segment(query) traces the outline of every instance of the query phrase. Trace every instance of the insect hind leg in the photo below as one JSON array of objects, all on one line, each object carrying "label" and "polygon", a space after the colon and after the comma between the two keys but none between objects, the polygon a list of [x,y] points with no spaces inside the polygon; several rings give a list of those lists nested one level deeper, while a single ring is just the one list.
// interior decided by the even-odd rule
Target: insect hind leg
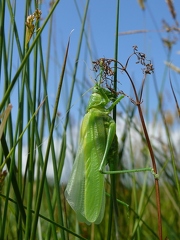
[{"label": "insect hind leg", "polygon": [[110,122],[108,131],[107,136],[107,140],[105,149],[104,154],[102,161],[100,165],[99,171],[103,174],[107,173],[105,172],[103,171],[105,170],[103,170],[105,166],[107,163],[107,157],[109,153],[109,151],[111,148],[116,132],[116,125],[114,121],[115,120],[111,120]]}]

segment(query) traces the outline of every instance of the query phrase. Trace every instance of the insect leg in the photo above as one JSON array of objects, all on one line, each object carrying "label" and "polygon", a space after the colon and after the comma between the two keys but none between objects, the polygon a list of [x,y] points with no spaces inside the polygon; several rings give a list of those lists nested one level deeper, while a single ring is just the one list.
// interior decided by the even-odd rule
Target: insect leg
[{"label": "insect leg", "polygon": [[107,140],[105,149],[104,154],[102,161],[100,165],[99,171],[102,173],[106,173],[103,170],[103,169],[107,163],[107,159],[108,153],[111,147],[112,143],[114,139],[114,137],[116,133],[116,125],[114,121],[115,120],[111,120],[110,122],[108,131],[107,136]]},{"label": "insect leg", "polygon": [[115,100],[109,108],[108,109],[110,113],[111,111],[115,106],[116,105],[124,98],[124,95],[121,96]]}]

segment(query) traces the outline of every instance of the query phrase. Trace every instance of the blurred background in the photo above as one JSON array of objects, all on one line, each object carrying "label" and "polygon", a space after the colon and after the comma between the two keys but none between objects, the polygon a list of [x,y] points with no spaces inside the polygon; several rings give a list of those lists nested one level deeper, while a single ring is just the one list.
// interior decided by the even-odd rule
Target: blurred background
[{"label": "blurred background", "polygon": [[[4,131],[3,142],[0,148],[0,172],[7,171],[7,176],[2,180],[1,201],[0,239],[75,239],[74,233],[81,239],[109,239],[104,229],[108,229],[109,203],[109,197],[107,197],[106,212],[103,222],[98,226],[92,225],[78,224],[74,213],[68,205],[64,197],[64,190],[70,175],[78,146],[78,141],[81,121],[86,112],[89,97],[98,75],[93,70],[92,62],[100,58],[116,58],[125,66],[128,58],[133,52],[133,46],[137,46],[140,53],[144,53],[147,59],[153,64],[154,72],[146,77],[141,105],[154,151],[160,176],[159,182],[160,186],[163,239],[178,239],[180,226],[179,217],[180,212],[179,205],[180,190],[179,185],[179,145],[180,141],[178,108],[170,84],[171,80],[175,96],[179,102],[180,85],[179,81],[180,35],[180,1],[138,1],[134,0],[110,1],[105,0],[93,1],[77,0],[46,1],[18,1],[2,0],[0,4],[0,22],[1,26],[0,47],[0,109],[3,121],[3,113],[10,102],[13,106]],[[131,207],[128,211],[122,204],[118,205],[119,209],[118,232],[122,239],[158,239],[157,214],[154,187],[154,180],[151,174],[137,173],[133,175],[120,175],[117,179],[117,198],[125,202]],[[151,166],[151,162],[136,106],[128,98],[124,98],[117,106],[117,134],[119,142],[119,169],[128,169]],[[132,78],[138,92],[140,91],[143,78],[143,66],[137,63],[137,59],[133,55],[128,64],[127,70]],[[131,83],[124,72],[117,70],[117,91],[122,91],[133,99],[135,98]],[[42,11],[38,19],[34,17],[31,23],[28,17],[36,13],[36,9]],[[107,180],[106,189],[110,193],[110,187]],[[68,40],[69,42],[68,54],[66,58]],[[113,222],[113,228],[118,224]],[[112,233],[111,239],[116,239]],[[39,217],[41,213],[45,218]],[[4,146],[6,142],[8,149]]]}]

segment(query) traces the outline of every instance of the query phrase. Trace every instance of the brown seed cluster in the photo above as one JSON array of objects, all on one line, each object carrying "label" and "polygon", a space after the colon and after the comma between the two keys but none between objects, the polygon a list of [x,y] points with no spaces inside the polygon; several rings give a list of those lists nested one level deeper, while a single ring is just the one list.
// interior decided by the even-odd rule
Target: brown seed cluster
[{"label": "brown seed cluster", "polygon": [[154,68],[152,63],[151,62],[151,61],[146,59],[146,55],[143,53],[138,51],[138,47],[137,46],[133,46],[134,52],[134,53],[136,56],[138,60],[136,63],[138,64],[139,63],[144,66],[146,67],[143,69],[143,73],[148,74],[150,74],[154,72]]},{"label": "brown seed cluster", "polygon": [[[131,102],[137,105],[141,104],[142,100],[142,95],[144,84],[146,77],[147,74],[150,74],[154,72],[154,68],[153,65],[150,60],[147,59],[145,54],[141,52],[138,51],[138,48],[135,44],[133,47],[133,53],[128,57],[126,62],[124,66],[122,63],[117,60],[113,59],[101,58],[97,60],[92,62],[94,66],[93,65],[93,69],[95,72],[99,72],[97,77],[101,77],[99,82],[103,85],[101,86],[109,90],[114,97],[115,98],[120,94],[121,94],[127,97],[131,100]],[[141,64],[143,67],[142,71],[144,76],[143,78],[141,92],[139,100],[136,101],[134,100],[122,91],[117,91],[114,86],[115,86],[114,79],[114,74],[115,70],[119,70],[126,73],[128,77],[129,78],[134,90],[135,90],[135,87],[132,79],[127,70],[129,61],[130,60],[132,56],[136,56],[137,58],[136,64]],[[114,63],[112,67],[111,63]]]},{"label": "brown seed cluster", "polygon": [[[33,14],[28,16],[25,23],[26,25],[26,46],[27,44],[30,40],[32,36],[35,31],[35,27],[35,26],[41,17],[42,12],[40,10],[36,9],[36,10]],[[37,32],[39,29],[36,30]],[[34,23],[35,21],[35,25]]]}]

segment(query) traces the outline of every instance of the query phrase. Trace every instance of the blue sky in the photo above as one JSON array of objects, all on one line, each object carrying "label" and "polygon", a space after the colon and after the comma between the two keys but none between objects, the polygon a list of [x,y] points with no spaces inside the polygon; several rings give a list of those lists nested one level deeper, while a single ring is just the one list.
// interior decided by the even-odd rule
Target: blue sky
[{"label": "blue sky", "polygon": [[[162,73],[164,70],[164,62],[167,58],[167,49],[163,47],[160,37],[166,37],[168,33],[162,32],[162,20],[165,19],[169,25],[174,25],[174,21],[172,19],[165,1],[147,1],[148,5],[147,10],[142,11],[136,1],[131,1],[125,0],[120,2],[120,19],[119,32],[124,32],[132,30],[140,30],[144,29],[151,30],[152,32],[141,34],[127,35],[119,37],[119,60],[124,62],[132,51],[132,46],[137,45],[140,51],[142,51],[146,53],[149,59],[153,60],[156,70],[157,77],[162,77]],[[114,55],[115,18],[114,18],[116,11],[116,1],[101,1],[90,1],[87,21],[85,29],[88,33],[89,40],[92,45],[92,55],[95,59],[103,56],[109,58],[113,57]],[[75,59],[81,24],[73,1],[65,1],[61,1],[55,12],[55,26],[57,30],[56,34],[60,39],[59,43],[66,44],[68,36],[72,29],[75,29],[71,37],[71,42],[69,56],[70,59]],[[176,51],[180,50],[179,42],[173,47],[171,60],[175,65],[179,65],[179,56]],[[85,1],[77,1],[81,3],[80,7],[82,17],[84,11]],[[84,55],[83,50],[79,61],[84,61]],[[176,1],[176,9],[180,9],[180,2]],[[177,13],[177,17],[179,17],[178,12]]]},{"label": "blue sky", "polygon": [[[124,0],[120,2],[120,16],[119,32],[124,32],[136,30],[151,30],[147,33],[143,33],[119,36],[119,61],[125,63],[126,59],[132,52],[132,46],[137,45],[139,50],[145,53],[149,59],[153,62],[155,70],[154,75],[160,89],[166,69],[164,62],[167,58],[168,50],[162,43],[162,37],[166,39],[169,35],[163,29],[162,19],[164,19],[171,26],[175,26],[174,20],[173,20],[165,1],[147,1],[146,8],[143,12],[136,0]],[[101,57],[114,58],[115,32],[116,1],[99,0],[97,1],[90,1],[87,20],[85,27],[92,52],[92,57],[94,60]],[[54,19],[55,23],[55,35],[57,35],[56,44],[59,53],[62,53],[63,45],[65,47],[69,34],[73,28],[74,30],[71,36],[71,43],[69,53],[69,62],[73,68],[76,54],[81,26],[81,23],[75,6],[74,1],[62,0],[55,11]],[[86,71],[87,77],[91,83],[91,78],[93,78],[92,67],[90,59],[87,55],[87,47],[85,39],[83,37],[83,46],[79,60],[78,71],[78,77],[80,80],[83,76],[83,72]],[[147,101],[151,112],[157,108],[157,99],[154,90],[153,76],[151,74],[148,79],[143,98],[144,102]],[[165,108],[170,109],[174,108],[175,106],[169,84],[168,74],[165,74],[164,94]],[[135,64],[135,59],[133,59],[129,71],[134,77],[135,83],[140,83],[142,78],[142,72],[138,70],[142,67]],[[178,40],[172,49],[170,60],[174,65],[179,66],[179,61],[180,55],[176,53],[180,50],[180,45]],[[132,89],[127,80],[124,74],[119,76],[121,85],[118,87],[128,94],[132,95]],[[86,1],[82,0],[81,1],[77,1],[81,16],[82,18]],[[177,79],[178,75],[174,73],[170,73],[176,90]],[[176,12],[180,7],[180,1],[174,1]],[[177,19],[180,20],[179,12],[177,12]],[[178,38],[178,34],[174,35]],[[147,90],[148,96],[145,94]]]},{"label": "blue sky", "polygon": [[[132,52],[132,46],[137,45],[139,50],[147,55],[147,58],[153,62],[155,70],[154,75],[159,89],[162,85],[163,77],[165,76],[163,88],[165,108],[169,109],[176,108],[169,85],[169,81],[164,62],[167,58],[168,49],[163,46],[161,38],[171,36],[167,33],[162,31],[162,21],[164,18],[170,26],[175,26],[174,22],[165,1],[159,1],[151,0],[146,1],[146,7],[144,11],[141,9],[136,0],[120,0],[120,13],[119,32],[126,32],[136,30],[149,30],[151,32],[119,36],[119,54],[118,58],[124,65],[127,58]],[[71,35],[71,40],[68,59],[67,71],[65,75],[67,83],[64,88],[65,95],[67,95],[67,86],[70,86],[71,80],[71,74],[74,66],[81,27],[81,16],[82,19],[86,2],[85,0],[76,0],[80,13],[79,17],[74,1],[70,0],[61,0],[58,5],[53,15],[53,21],[52,42],[50,59],[49,84],[49,99],[53,103],[56,91],[66,46],[70,32],[74,29]],[[114,58],[115,32],[116,1],[98,0],[99,1],[90,0],[85,29],[87,34],[93,61],[101,57]],[[77,79],[80,81],[87,81],[87,91],[89,86],[93,86],[94,73],[92,71],[92,66],[90,56],[87,47],[87,42],[84,36],[78,66]],[[148,105],[150,114],[157,108],[157,98],[154,89],[153,76],[149,75],[143,97],[144,102],[144,106]],[[23,35],[24,23],[24,0],[19,0],[19,4],[16,10],[16,19],[20,38]],[[141,83],[142,77],[141,67],[135,64],[136,60],[133,58],[129,68],[129,72],[133,77],[136,84]],[[124,73],[118,75],[120,83],[117,87],[133,97],[132,89]],[[174,65],[179,66],[179,61],[180,55],[176,53],[180,50],[179,39],[172,49],[170,60]],[[42,18],[41,24],[48,14],[49,8],[49,1],[45,0],[39,7],[42,12]],[[48,24],[42,34],[44,49],[44,55],[46,55],[47,46]],[[178,74],[171,72],[172,79],[175,89],[178,84]],[[6,33],[8,37],[9,14],[7,9]],[[19,61],[15,52],[13,65],[18,67]],[[174,1],[176,11],[180,9],[180,1]],[[60,111],[65,112],[63,101],[60,105]],[[74,100],[82,97],[75,92]],[[180,20],[179,12],[177,12],[177,20]],[[14,111],[16,108],[16,104],[13,100],[14,106]],[[16,97],[16,91],[14,90],[14,97]],[[176,37],[179,38],[178,34],[176,32]],[[85,74],[87,79],[83,79]],[[32,13],[35,11],[32,8]],[[77,80],[77,85],[80,84]]]},{"label": "blue sky", "polygon": [[[168,52],[162,43],[162,38],[173,37],[173,35],[162,31],[162,21],[164,18],[170,26],[175,26],[174,22],[165,1],[147,0],[146,9],[143,11],[136,0],[120,0],[120,12],[119,33],[137,30],[150,30],[146,33],[119,35],[119,47],[118,58],[121,63],[125,64],[128,57],[132,52],[132,46],[137,44],[139,51],[146,53],[144,54],[153,62],[155,70],[153,75],[148,76],[143,96],[144,101],[142,106],[144,110],[148,106],[149,115],[147,119],[151,122],[153,114],[153,111],[157,110],[157,99],[154,87],[153,77],[155,77],[159,89],[162,87],[164,105],[162,106],[167,110],[175,111],[175,105],[171,90],[170,91],[168,72],[164,63],[167,59]],[[62,120],[66,113],[66,103],[72,78],[72,73],[75,62],[81,27],[81,16],[82,19],[86,2],[85,0],[76,0],[80,12],[80,18],[73,0],[61,0],[58,5],[53,14],[53,24],[51,48],[51,52],[49,60],[50,65],[49,74],[49,88],[48,97],[53,111],[53,107],[66,46],[70,32],[74,29],[71,38],[67,67],[65,75],[65,83],[63,89],[63,97],[60,99],[59,110],[61,114]],[[114,58],[115,30],[116,0],[91,0],[90,2],[85,29],[90,47],[92,58],[94,60],[101,57]],[[87,102],[89,97],[83,96],[76,90],[82,83],[86,82],[86,86],[83,93],[93,86],[94,73],[92,71],[92,66],[89,52],[87,48],[87,40],[83,36],[83,42],[79,59],[78,64],[77,80],[75,86],[74,98],[72,104],[74,105],[70,112],[74,119],[82,100]],[[23,40],[24,20],[24,0],[19,0],[17,5],[15,18],[21,43]],[[129,72],[137,85],[141,83],[142,77],[141,66],[135,64],[137,59],[133,58],[129,67]],[[119,81],[118,89],[133,97],[132,89],[127,78],[124,74],[119,73],[118,77]],[[176,32],[177,42],[172,49],[170,61],[179,68],[180,49],[179,36]],[[12,91],[11,98],[13,105],[12,116],[16,115],[18,106],[17,90],[17,86]],[[42,12],[42,21],[40,21],[40,27],[43,23],[43,20],[47,17],[49,9],[49,1],[45,0],[39,8]],[[170,71],[173,84],[178,98],[179,94],[179,75],[174,72]],[[20,63],[16,47],[14,44],[13,68],[12,79]],[[42,34],[42,41],[44,46],[43,51],[44,56],[46,56],[47,50],[47,42],[49,31],[47,25]],[[9,13],[7,8],[5,31],[7,40],[10,21]],[[177,12],[177,19],[180,23],[180,1],[174,1],[175,8]],[[0,81],[0,94],[3,89],[3,81]],[[129,103],[129,99],[123,100],[124,107]],[[78,132],[77,122],[74,132]],[[82,117],[86,111],[83,108]],[[16,117],[14,117],[14,125],[16,121]],[[35,9],[31,9],[33,14]],[[1,77],[3,80],[3,71]]]}]

